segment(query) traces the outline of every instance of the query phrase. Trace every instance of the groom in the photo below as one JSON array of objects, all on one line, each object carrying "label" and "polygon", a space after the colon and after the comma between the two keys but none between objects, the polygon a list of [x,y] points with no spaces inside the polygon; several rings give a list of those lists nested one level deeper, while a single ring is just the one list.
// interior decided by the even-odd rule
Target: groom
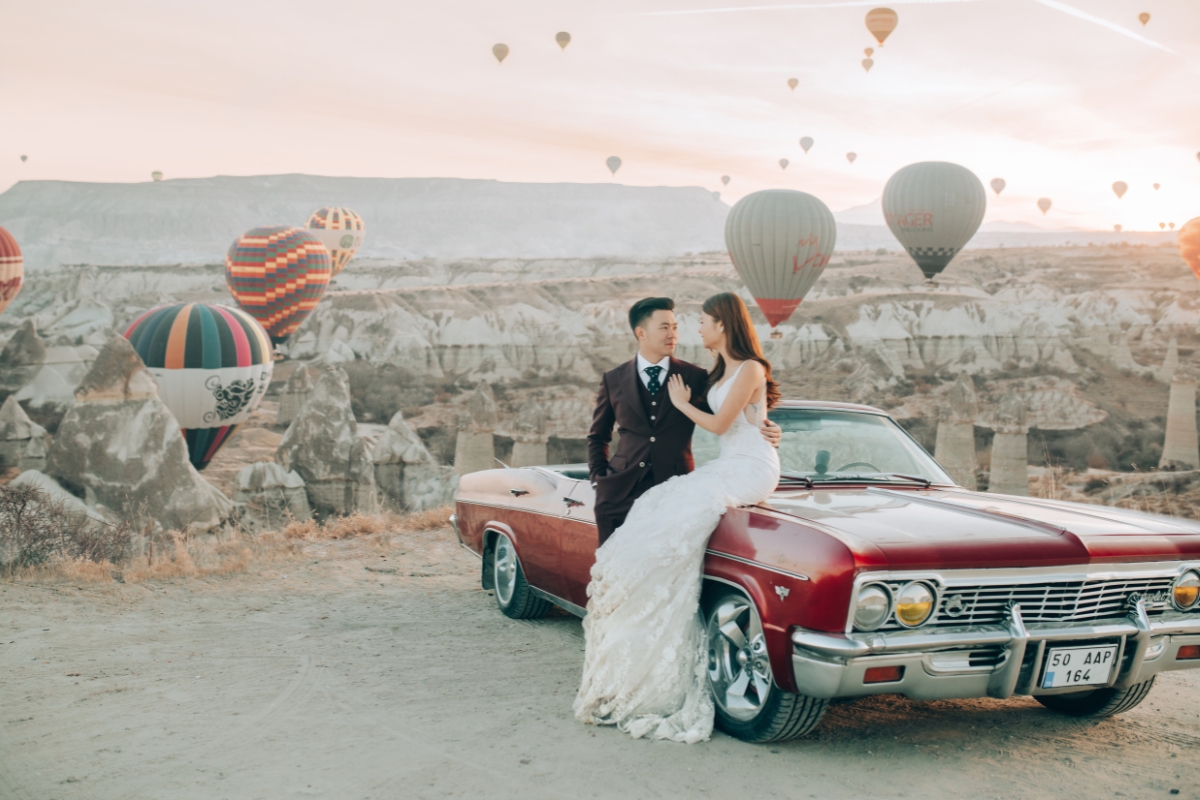
[{"label": "groom", "polygon": [[[638,343],[637,357],[603,374],[588,440],[589,474],[596,494],[595,513],[600,545],[623,523],[634,502],[645,492],[668,479],[691,472],[694,467],[691,446],[694,423],[673,407],[666,387],[669,374],[681,375],[700,409],[710,411],[703,398],[706,392],[707,370],[673,357],[678,331],[673,299],[660,297],[641,299],[629,311],[629,322]],[[782,430],[769,420],[762,426],[763,437],[778,447]],[[608,456],[614,423],[620,434],[616,455]]]}]

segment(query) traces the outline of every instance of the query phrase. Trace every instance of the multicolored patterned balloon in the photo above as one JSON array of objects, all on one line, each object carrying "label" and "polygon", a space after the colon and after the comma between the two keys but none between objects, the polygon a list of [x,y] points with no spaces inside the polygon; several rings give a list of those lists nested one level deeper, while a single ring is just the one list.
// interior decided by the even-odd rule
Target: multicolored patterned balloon
[{"label": "multicolored patterned balloon", "polygon": [[324,207],[311,213],[306,226],[328,249],[331,259],[332,276],[336,276],[345,268],[362,244],[365,237],[365,223],[355,211],[342,207]]},{"label": "multicolored patterned balloon", "polygon": [[299,327],[316,306],[328,285],[331,275],[329,252],[314,234],[306,229],[282,226],[258,227],[244,234],[231,246],[226,259],[226,279],[231,293],[240,306],[263,326],[274,343],[282,343]]},{"label": "multicolored patterned balloon", "polygon": [[23,264],[23,258],[20,248],[15,239],[8,231],[0,226],[0,314],[15,299],[22,286],[24,269]]},{"label": "multicolored patterned balloon", "polygon": [[135,320],[124,333],[158,383],[159,396],[179,423],[188,446],[191,463],[198,469],[203,469],[237,428],[258,405],[269,386],[273,370],[273,352],[266,330],[243,310],[211,304],[189,303],[155,308]]}]

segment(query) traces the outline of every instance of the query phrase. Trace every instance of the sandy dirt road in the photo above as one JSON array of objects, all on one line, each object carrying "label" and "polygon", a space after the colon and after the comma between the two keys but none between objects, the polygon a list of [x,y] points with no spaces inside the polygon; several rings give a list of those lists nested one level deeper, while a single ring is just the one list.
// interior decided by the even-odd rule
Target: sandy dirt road
[{"label": "sandy dirt road", "polygon": [[584,727],[572,719],[570,707],[581,665],[583,635],[577,619],[564,615],[534,622],[514,622],[497,613],[492,596],[478,588],[479,562],[445,530],[405,535],[396,548],[361,543],[320,545],[240,576],[125,585],[0,583],[0,797],[4,800],[187,798],[407,798],[946,797],[1143,798],[1200,797],[1200,674],[1167,674],[1140,708],[1114,720],[1080,722],[1054,715],[1028,699],[917,704],[889,696],[835,705],[816,734],[788,744],[755,747],[722,735],[695,746],[635,741],[612,730]]}]

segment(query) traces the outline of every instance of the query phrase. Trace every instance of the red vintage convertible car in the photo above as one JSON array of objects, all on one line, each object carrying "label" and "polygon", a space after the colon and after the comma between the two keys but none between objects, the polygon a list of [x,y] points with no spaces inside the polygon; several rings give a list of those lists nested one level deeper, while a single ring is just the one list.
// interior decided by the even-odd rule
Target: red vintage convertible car
[{"label": "red vintage convertible car", "polygon": [[[783,476],[776,492],[760,505],[729,510],[708,543],[701,610],[709,636],[709,670],[720,729],[751,742],[799,737],[817,726],[831,699],[895,692],[917,700],[1031,695],[1049,709],[1077,716],[1106,716],[1128,710],[1145,698],[1159,672],[1200,667],[1200,524],[1095,505],[980,493],[960,488],[885,411],[840,403],[785,402],[770,413],[784,431],[780,448]],[[597,537],[585,465],[490,470],[462,476],[452,520],[462,545],[482,557],[482,582],[510,618],[531,618],[546,614],[552,604],[582,616]]]}]

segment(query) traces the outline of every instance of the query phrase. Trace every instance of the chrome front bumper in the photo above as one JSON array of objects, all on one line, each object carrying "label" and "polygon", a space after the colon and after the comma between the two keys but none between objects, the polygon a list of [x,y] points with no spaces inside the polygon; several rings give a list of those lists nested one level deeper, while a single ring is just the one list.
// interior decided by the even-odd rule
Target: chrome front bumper
[{"label": "chrome front bumper", "polygon": [[[1041,689],[1037,686],[1047,646],[1087,642],[1118,643],[1117,668],[1113,670],[1108,687],[1127,688],[1163,671],[1200,667],[1200,660],[1176,660],[1179,647],[1200,644],[1200,617],[1150,621],[1140,599],[1125,618],[1096,624],[1024,624],[1019,606],[1010,607],[1005,625],[960,629],[838,635],[794,629],[792,664],[798,692],[818,698],[842,698],[884,693],[900,694],[919,700],[977,697],[1006,698],[1015,695],[1048,694],[1079,691],[1079,688]],[[872,667],[905,667],[899,681],[864,684],[865,672]],[[970,652],[982,650],[995,652],[994,665],[970,666]]]}]

